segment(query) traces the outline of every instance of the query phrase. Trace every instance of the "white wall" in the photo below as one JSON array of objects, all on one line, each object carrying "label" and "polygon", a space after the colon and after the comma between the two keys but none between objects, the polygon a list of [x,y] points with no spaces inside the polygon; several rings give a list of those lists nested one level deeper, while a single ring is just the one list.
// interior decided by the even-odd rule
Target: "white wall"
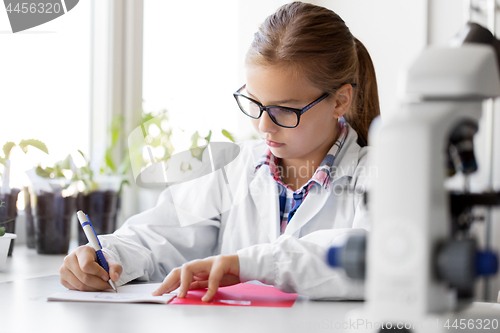
[{"label": "white wall", "polygon": [[428,34],[429,44],[434,45],[442,45],[447,43],[447,41],[459,31],[465,21],[464,14],[464,6],[463,1],[451,0],[435,0],[433,1],[429,0],[429,9],[428,14],[429,19]]},{"label": "white wall", "polygon": [[376,72],[380,98],[381,114],[387,116],[396,111],[398,97],[399,81],[400,72],[410,64],[426,45],[427,39],[427,2],[423,0],[410,1],[392,0],[379,0],[375,1],[369,0],[318,0],[313,3],[330,8],[342,17],[351,31],[367,48],[373,60]]}]

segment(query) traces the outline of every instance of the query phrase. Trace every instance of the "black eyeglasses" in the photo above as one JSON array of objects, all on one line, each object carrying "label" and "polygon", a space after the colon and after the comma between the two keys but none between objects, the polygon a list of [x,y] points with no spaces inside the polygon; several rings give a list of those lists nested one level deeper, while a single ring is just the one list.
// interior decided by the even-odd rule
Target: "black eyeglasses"
[{"label": "black eyeglasses", "polygon": [[245,84],[233,94],[239,107],[243,113],[252,118],[257,119],[261,117],[263,112],[266,111],[273,122],[277,125],[286,128],[293,128],[298,126],[300,120],[300,116],[315,105],[322,101],[324,99],[330,95],[327,92],[317,99],[301,109],[297,109],[283,106],[264,106],[257,101],[240,93],[246,86]]}]

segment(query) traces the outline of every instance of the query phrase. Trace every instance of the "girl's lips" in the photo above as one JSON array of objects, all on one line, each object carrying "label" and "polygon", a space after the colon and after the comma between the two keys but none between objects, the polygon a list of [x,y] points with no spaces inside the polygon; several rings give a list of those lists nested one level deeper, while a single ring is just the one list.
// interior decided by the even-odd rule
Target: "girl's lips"
[{"label": "girl's lips", "polygon": [[280,147],[284,145],[283,143],[279,143],[272,141],[266,139],[266,144],[271,147]]}]

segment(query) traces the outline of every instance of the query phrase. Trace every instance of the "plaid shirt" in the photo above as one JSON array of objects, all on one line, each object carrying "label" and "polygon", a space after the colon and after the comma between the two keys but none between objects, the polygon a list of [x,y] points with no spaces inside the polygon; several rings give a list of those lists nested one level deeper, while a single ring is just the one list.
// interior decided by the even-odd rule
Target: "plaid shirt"
[{"label": "plaid shirt", "polygon": [[311,188],[316,184],[323,187],[328,190],[330,183],[330,176],[335,157],[344,145],[347,135],[349,126],[342,117],[339,121],[339,130],[340,134],[337,140],[330,149],[310,180],[300,188],[294,192],[291,188],[284,183],[281,177],[279,167],[279,158],[275,157],[268,147],[264,154],[260,159],[255,169],[255,173],[262,165],[268,165],[270,173],[273,178],[277,183],[279,188],[280,220],[280,232],[283,234],[289,222],[301,204],[305,199]]}]

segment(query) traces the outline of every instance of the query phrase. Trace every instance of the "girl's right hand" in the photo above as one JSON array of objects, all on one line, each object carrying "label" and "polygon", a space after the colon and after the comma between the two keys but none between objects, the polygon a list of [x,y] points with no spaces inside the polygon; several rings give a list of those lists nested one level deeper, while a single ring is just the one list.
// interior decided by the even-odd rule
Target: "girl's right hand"
[{"label": "girl's right hand", "polygon": [[122,266],[108,256],[104,255],[108,263],[109,269],[109,275],[97,262],[96,252],[89,246],[85,245],[79,247],[73,252],[66,256],[62,265],[59,270],[61,284],[67,288],[72,290],[87,291],[98,291],[112,288],[108,282],[109,276],[116,283],[123,270]]}]

